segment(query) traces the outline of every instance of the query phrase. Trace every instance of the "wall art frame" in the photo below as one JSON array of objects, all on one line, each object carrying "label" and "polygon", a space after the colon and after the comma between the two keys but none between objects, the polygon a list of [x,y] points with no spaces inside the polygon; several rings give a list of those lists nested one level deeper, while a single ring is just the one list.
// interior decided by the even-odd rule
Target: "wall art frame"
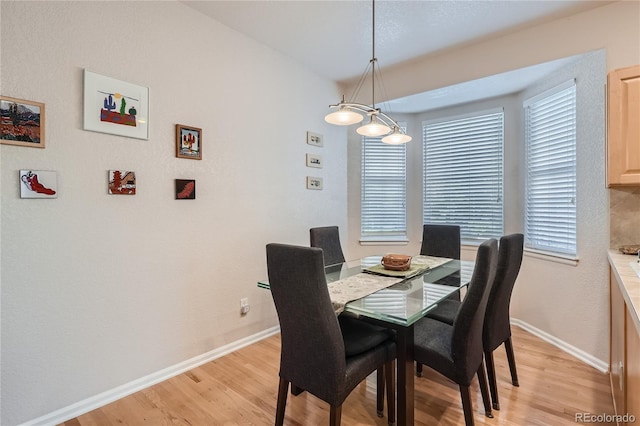
[{"label": "wall art frame", "polygon": [[126,82],[92,72],[85,68],[84,73],[84,130],[92,131],[146,140],[149,140],[149,88]]},{"label": "wall art frame", "polygon": [[137,186],[136,179],[136,175],[134,171],[116,170],[109,170],[108,175],[108,193],[112,195],[135,195]]},{"label": "wall art frame", "polygon": [[20,198],[24,199],[45,198],[57,198],[57,194],[58,190],[57,185],[57,171],[51,171],[22,169],[24,170],[20,170]]},{"label": "wall art frame", "polygon": [[323,135],[318,133],[310,132],[312,131],[307,131],[306,142],[310,145],[319,147],[323,147],[324,146],[323,141]]},{"label": "wall art frame", "polygon": [[307,153],[306,156],[306,166],[308,167],[319,168],[323,168],[323,161],[322,156],[314,154]]},{"label": "wall art frame", "polygon": [[177,200],[196,199],[196,181],[193,179],[175,179],[175,199]]},{"label": "wall art frame", "polygon": [[176,157],[181,158],[200,160],[202,159],[202,129],[196,127],[176,124]]},{"label": "wall art frame", "polygon": [[40,148],[45,148],[45,107],[44,103],[26,100],[3,96],[0,96],[0,143],[10,145]]},{"label": "wall art frame", "polygon": [[323,179],[324,178],[320,177],[307,176],[306,181],[306,185],[307,189],[314,190],[322,190],[323,188]]}]

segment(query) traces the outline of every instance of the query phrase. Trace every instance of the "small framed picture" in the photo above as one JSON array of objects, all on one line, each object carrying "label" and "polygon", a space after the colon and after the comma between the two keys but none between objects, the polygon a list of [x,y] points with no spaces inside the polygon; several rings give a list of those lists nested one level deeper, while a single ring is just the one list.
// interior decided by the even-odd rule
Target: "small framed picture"
[{"label": "small framed picture", "polygon": [[202,158],[202,129],[195,127],[176,124],[176,156],[179,158],[183,158],[201,160]]},{"label": "small framed picture", "polygon": [[306,153],[306,163],[307,167],[322,168],[323,166],[322,157],[318,155]]},{"label": "small framed picture", "polygon": [[320,177],[315,177],[307,176],[307,189],[318,190],[322,190],[323,188],[323,179]]},{"label": "small framed picture", "polygon": [[57,198],[57,173],[54,171],[30,170],[20,170],[20,194],[21,198]]},{"label": "small framed picture", "polygon": [[308,131],[307,132],[307,144],[319,147],[323,147],[323,136],[320,134]]},{"label": "small framed picture", "polygon": [[175,179],[175,200],[182,199],[196,199],[196,181],[191,179]]},{"label": "small framed picture", "polygon": [[108,190],[109,194],[120,195],[136,195],[136,177],[135,172],[131,171],[117,170],[110,170],[109,173]]},{"label": "small framed picture", "polygon": [[0,143],[5,144],[41,148],[45,148],[45,108],[44,103],[24,100],[2,96],[0,96]]}]

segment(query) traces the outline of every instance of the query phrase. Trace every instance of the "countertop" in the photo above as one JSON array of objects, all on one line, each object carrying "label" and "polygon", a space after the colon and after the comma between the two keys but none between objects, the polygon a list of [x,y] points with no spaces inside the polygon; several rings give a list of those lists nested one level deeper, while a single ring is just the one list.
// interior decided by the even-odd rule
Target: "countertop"
[{"label": "countertop", "polygon": [[621,253],[617,250],[609,249],[608,254],[609,262],[616,277],[623,297],[635,325],[637,333],[640,335],[640,278],[629,263],[637,262],[638,256],[626,255]]}]

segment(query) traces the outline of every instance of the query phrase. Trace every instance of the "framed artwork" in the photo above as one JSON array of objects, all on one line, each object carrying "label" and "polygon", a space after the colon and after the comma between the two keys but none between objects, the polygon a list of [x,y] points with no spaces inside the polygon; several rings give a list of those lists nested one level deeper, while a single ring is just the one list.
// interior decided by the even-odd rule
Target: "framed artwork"
[{"label": "framed artwork", "polygon": [[2,96],[0,96],[0,143],[5,144],[32,147],[41,148],[45,148],[45,107],[43,103]]},{"label": "framed artwork", "polygon": [[21,198],[57,198],[57,172],[53,171],[29,170],[20,170],[20,194]]},{"label": "framed artwork", "polygon": [[184,158],[200,160],[202,159],[202,129],[190,126],[187,126],[176,124],[176,156],[179,158]]},{"label": "framed artwork", "polygon": [[307,132],[307,144],[319,147],[323,147],[323,136],[320,134],[315,133],[308,131]]},{"label": "framed artwork", "polygon": [[307,176],[307,189],[318,190],[322,190],[323,188],[323,179],[320,177],[315,177]]},{"label": "framed artwork", "polygon": [[135,172],[131,171],[113,170],[109,170],[108,189],[108,193],[118,195],[136,195],[136,177]]},{"label": "framed artwork", "polygon": [[322,168],[323,166],[322,157],[318,155],[306,153],[306,163],[307,167]]},{"label": "framed artwork", "polygon": [[187,179],[175,179],[175,199],[196,199],[196,188],[195,184],[196,184],[195,180]]},{"label": "framed artwork", "polygon": [[91,72],[85,69],[84,74],[84,130],[93,131],[141,139],[149,139],[149,88],[129,83]]}]

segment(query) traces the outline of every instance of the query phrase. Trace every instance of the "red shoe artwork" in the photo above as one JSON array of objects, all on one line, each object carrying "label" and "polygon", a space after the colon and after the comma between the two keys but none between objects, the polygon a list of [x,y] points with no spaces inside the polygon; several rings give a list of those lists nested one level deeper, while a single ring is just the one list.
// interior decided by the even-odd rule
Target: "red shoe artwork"
[{"label": "red shoe artwork", "polygon": [[192,181],[186,184],[182,190],[178,193],[176,195],[178,199],[193,198],[192,195],[195,189],[195,183],[196,182]]},{"label": "red shoe artwork", "polygon": [[21,179],[25,184],[29,190],[39,193],[49,195],[53,195],[57,192],[53,190],[44,186],[38,182],[38,176],[31,171],[27,174],[22,176]]}]

